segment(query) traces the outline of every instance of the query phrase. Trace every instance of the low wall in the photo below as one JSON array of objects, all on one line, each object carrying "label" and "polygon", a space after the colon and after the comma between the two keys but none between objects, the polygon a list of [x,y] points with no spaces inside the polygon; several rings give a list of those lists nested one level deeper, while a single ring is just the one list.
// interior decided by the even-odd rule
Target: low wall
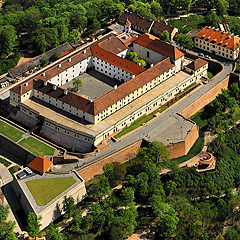
[{"label": "low wall", "polygon": [[13,142],[13,141],[0,133],[0,148],[14,156],[20,160],[25,164],[27,165],[30,162],[37,156],[34,154],[18,144],[18,143]]},{"label": "low wall", "polygon": [[179,111],[179,115],[180,114],[186,118],[189,118],[194,114],[201,109],[206,105],[215,99],[217,95],[221,93],[221,89],[227,89],[228,87],[229,81],[229,77],[228,75],[225,79],[217,84],[212,88],[202,95],[197,99],[181,110]]},{"label": "low wall", "polygon": [[111,163],[115,161],[122,163],[123,163],[135,157],[137,154],[138,149],[141,147],[143,140],[138,140],[138,141],[108,156],[96,161],[95,162],[78,170],[77,169],[77,173],[85,180],[83,181],[87,181],[93,178],[94,176],[99,175],[103,173],[103,166],[107,163]]}]

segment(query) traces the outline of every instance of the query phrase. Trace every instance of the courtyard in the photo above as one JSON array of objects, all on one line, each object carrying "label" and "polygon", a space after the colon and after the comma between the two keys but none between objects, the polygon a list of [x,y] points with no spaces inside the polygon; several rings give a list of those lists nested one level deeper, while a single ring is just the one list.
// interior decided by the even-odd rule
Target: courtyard
[{"label": "courtyard", "polygon": [[74,90],[73,81],[68,82],[62,86],[64,88],[68,90],[76,93],[79,95],[86,96],[93,101],[99,98],[114,89],[114,86],[117,85],[117,86],[121,84],[120,82],[103,74],[92,69],[85,73],[77,77],[77,78],[81,80],[82,84],[78,92]]}]

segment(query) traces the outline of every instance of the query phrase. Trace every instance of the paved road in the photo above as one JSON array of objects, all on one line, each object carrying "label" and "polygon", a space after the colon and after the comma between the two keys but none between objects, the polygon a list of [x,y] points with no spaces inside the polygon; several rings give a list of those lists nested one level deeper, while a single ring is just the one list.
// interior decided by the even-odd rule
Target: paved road
[{"label": "paved road", "polygon": [[[211,80],[208,84],[199,86],[196,91],[194,91],[173,105],[167,110],[163,112],[160,116],[150,123],[146,124],[146,126],[136,131],[124,138],[118,142],[110,142],[111,146],[96,155],[86,159],[80,161],[79,166],[81,166],[84,162],[89,163],[96,160],[101,158],[107,155],[123,148],[138,140],[143,138],[144,136],[148,135],[150,141],[156,139],[161,133],[165,129],[169,128],[169,123],[172,119],[177,117],[176,113],[192,102],[224,79],[231,72],[233,67],[232,62],[224,60],[224,59],[207,54],[212,56],[213,60],[220,60],[224,67],[223,71]],[[66,171],[71,169],[77,166],[76,164],[68,164],[58,168],[59,171]],[[191,50],[190,53],[194,53]]]}]

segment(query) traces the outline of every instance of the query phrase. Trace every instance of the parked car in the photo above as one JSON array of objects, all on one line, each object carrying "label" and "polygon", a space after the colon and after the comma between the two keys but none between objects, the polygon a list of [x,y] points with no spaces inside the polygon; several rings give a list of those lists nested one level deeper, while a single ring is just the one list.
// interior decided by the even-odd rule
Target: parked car
[{"label": "parked car", "polygon": [[212,58],[208,55],[205,55],[206,58],[210,59]]},{"label": "parked car", "polygon": [[204,57],[204,54],[203,53],[199,53],[198,55]]}]

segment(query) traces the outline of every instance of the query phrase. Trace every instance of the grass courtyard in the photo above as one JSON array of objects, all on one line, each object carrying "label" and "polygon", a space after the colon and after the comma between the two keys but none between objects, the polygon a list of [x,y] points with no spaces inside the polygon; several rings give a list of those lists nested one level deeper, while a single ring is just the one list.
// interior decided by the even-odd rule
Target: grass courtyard
[{"label": "grass courtyard", "polygon": [[29,138],[21,140],[19,143],[19,144],[35,154],[35,155],[39,156],[38,155],[44,156],[45,155],[53,155],[55,151],[55,149],[49,146],[44,143],[39,141],[36,139],[32,137],[29,137]]},{"label": "grass courtyard", "polygon": [[20,140],[22,138],[23,132],[15,128],[4,122],[0,120],[0,133],[4,135],[12,140],[16,142]]},{"label": "grass courtyard", "polygon": [[45,205],[71,186],[76,183],[76,180],[72,177],[67,177],[63,178],[57,178],[39,179],[33,180],[26,182],[26,184],[29,190],[34,198],[36,202],[39,206],[43,206]]}]

